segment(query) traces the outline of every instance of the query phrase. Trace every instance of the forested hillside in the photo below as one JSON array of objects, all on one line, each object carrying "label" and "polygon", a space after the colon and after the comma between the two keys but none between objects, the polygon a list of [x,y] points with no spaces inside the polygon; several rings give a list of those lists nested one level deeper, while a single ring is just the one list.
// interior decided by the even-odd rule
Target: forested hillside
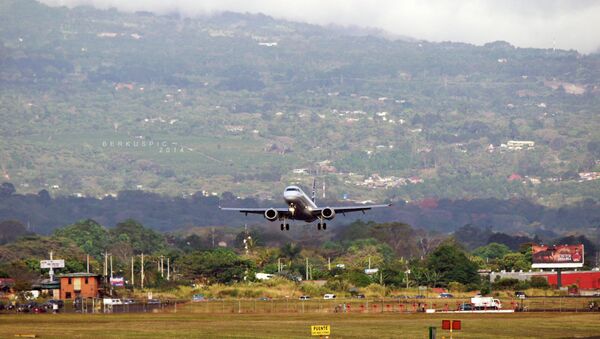
[{"label": "forested hillside", "polygon": [[[4,181],[12,183],[21,194],[47,190],[51,196],[101,197],[128,190],[142,190],[190,199],[197,191],[213,197],[229,191],[235,196],[275,200],[286,183],[297,182],[308,185],[315,171],[326,185],[327,199],[418,201],[426,198],[447,199],[525,199],[544,206],[558,207],[600,197],[599,171],[600,147],[600,56],[561,50],[516,48],[503,41],[480,46],[458,43],[432,43],[414,40],[390,40],[379,36],[279,20],[262,15],[228,13],[192,18],[80,8],[50,7],[28,0],[1,0],[0,13],[0,164]],[[510,147],[509,140],[534,141],[534,145]],[[53,226],[75,221],[60,219]]]}]

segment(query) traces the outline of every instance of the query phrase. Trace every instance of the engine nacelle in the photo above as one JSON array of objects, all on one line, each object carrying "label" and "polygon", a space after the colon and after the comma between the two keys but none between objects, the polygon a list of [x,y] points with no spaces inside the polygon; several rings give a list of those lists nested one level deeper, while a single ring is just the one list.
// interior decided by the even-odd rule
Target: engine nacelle
[{"label": "engine nacelle", "polygon": [[270,208],[265,211],[264,216],[267,220],[272,221],[274,221],[278,219],[278,212],[276,209]]},{"label": "engine nacelle", "polygon": [[330,220],[334,218],[335,216],[335,210],[329,207],[325,207],[327,208],[323,208],[321,212],[321,216],[325,219]]}]

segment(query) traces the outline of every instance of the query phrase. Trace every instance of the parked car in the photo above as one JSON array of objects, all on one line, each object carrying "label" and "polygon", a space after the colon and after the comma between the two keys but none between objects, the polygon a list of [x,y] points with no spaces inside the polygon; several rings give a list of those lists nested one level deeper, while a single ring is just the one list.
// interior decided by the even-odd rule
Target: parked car
[{"label": "parked car", "polygon": [[310,300],[310,296],[307,295],[303,295],[299,297],[299,300]]},{"label": "parked car", "polygon": [[158,299],[148,299],[147,302],[147,304],[152,305],[157,305],[161,304],[161,301]]},{"label": "parked car", "polygon": [[448,293],[440,293],[438,296],[438,298],[454,298],[454,296],[452,294]]},{"label": "parked car", "polygon": [[336,297],[336,295],[334,294],[325,294],[323,298],[323,299],[328,300],[335,299]]},{"label": "parked car", "polygon": [[192,302],[201,302],[206,301],[206,300],[203,294],[194,294],[192,298]]},{"label": "parked car", "polygon": [[470,311],[474,310],[474,309],[472,305],[468,303],[463,303],[459,306],[458,310],[461,311]]},{"label": "parked car", "polygon": [[356,297],[356,298],[361,299],[365,299],[365,295],[363,294],[358,294]]},{"label": "parked car", "polygon": [[424,299],[427,298],[423,295],[417,295],[413,298],[418,299]]},{"label": "parked car", "polygon": [[125,304],[129,305],[131,304],[135,304],[135,300],[130,298],[126,298],[122,300],[122,303]]},{"label": "parked car", "polygon": [[526,297],[526,296],[525,292],[521,291],[516,291],[515,293],[515,297],[517,297],[519,299],[525,299]]},{"label": "parked car", "polygon": [[46,313],[46,309],[42,306],[33,306],[35,307],[31,308],[31,312],[36,314],[45,313]]},{"label": "parked car", "polygon": [[260,301],[269,301],[272,299],[268,297],[261,297],[257,299]]},{"label": "parked car", "polygon": [[29,313],[30,309],[27,304],[19,304],[17,305],[16,306],[16,311],[20,313]]},{"label": "parked car", "polygon": [[63,300],[51,299],[47,301],[42,305],[47,309],[53,309],[53,305],[57,305],[59,309],[64,307],[64,303]]}]

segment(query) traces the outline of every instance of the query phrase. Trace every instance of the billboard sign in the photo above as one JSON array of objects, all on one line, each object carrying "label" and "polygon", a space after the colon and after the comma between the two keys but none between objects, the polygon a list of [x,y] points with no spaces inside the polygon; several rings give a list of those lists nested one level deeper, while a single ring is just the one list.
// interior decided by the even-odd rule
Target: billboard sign
[{"label": "billboard sign", "polygon": [[62,260],[41,260],[40,263],[40,267],[43,268],[47,269],[52,268],[64,268],[65,266],[64,264],[64,260],[60,259]]},{"label": "billboard sign", "polygon": [[582,267],[584,262],[584,247],[582,243],[577,245],[556,245],[552,246],[534,245],[532,247],[532,268],[575,268]]},{"label": "billboard sign", "polygon": [[123,287],[124,285],[124,278],[122,277],[112,277],[114,278],[110,278],[110,283],[112,286],[119,287]]}]

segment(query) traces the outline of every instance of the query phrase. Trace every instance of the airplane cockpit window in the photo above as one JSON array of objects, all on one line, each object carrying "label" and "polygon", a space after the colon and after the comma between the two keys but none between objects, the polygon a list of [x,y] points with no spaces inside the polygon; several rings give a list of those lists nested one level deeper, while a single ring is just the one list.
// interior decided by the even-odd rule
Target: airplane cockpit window
[{"label": "airplane cockpit window", "polygon": [[299,191],[299,189],[297,188],[287,188],[286,191]]}]

